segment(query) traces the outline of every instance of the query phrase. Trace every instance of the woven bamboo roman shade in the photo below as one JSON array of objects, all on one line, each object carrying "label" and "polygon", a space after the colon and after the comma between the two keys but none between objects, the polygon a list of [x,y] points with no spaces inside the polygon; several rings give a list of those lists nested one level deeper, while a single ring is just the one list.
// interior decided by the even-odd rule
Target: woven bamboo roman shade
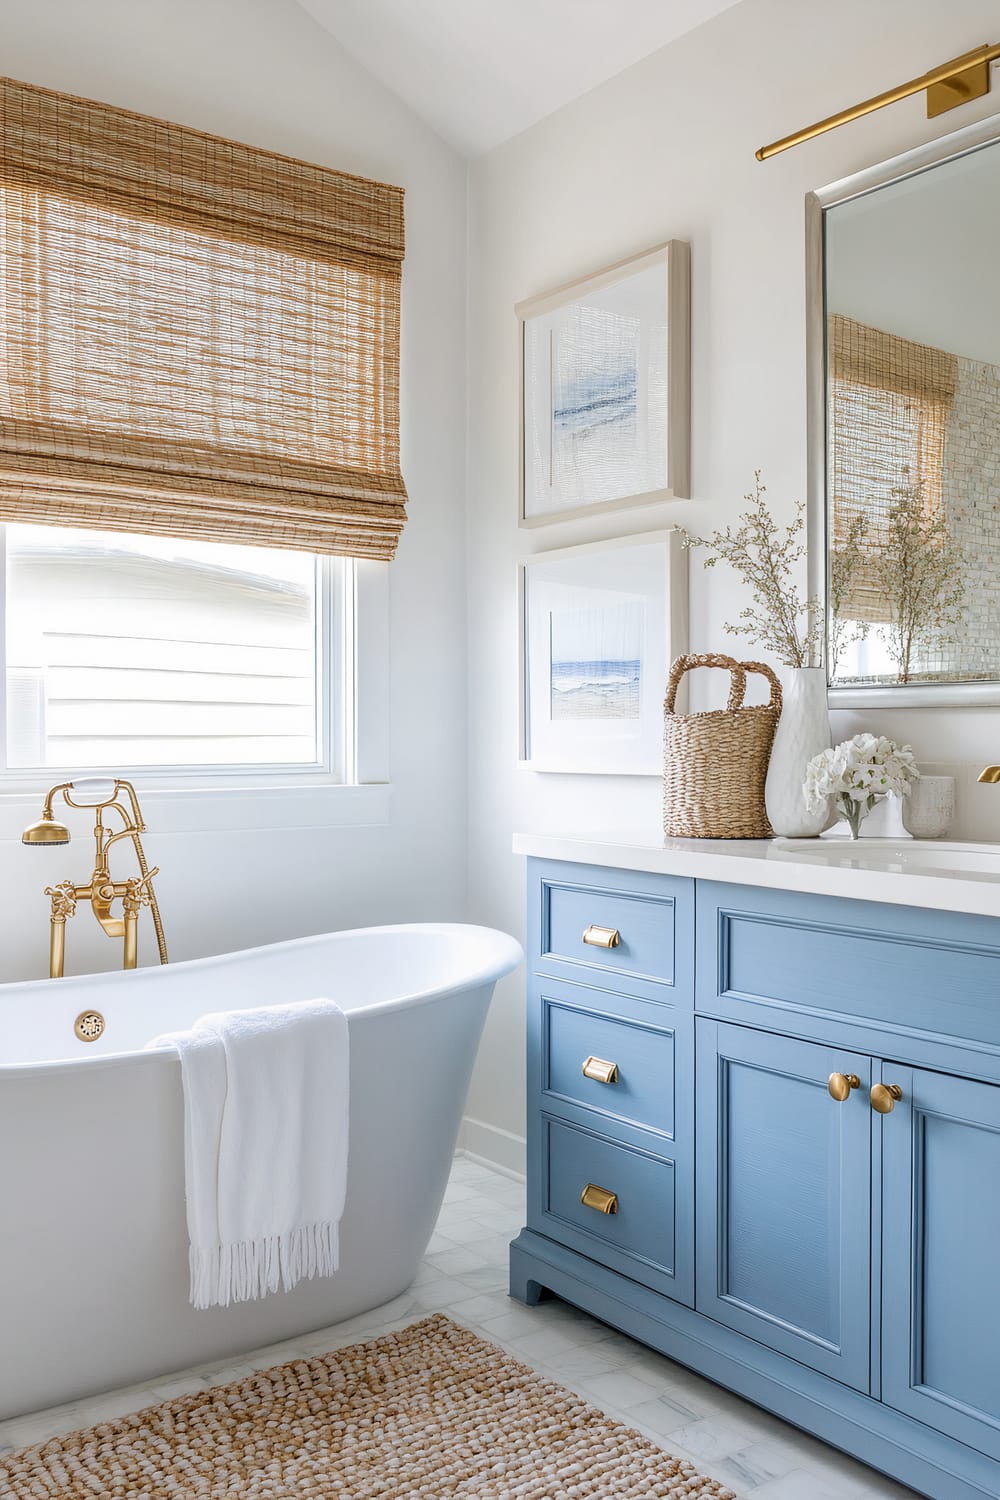
[{"label": "woven bamboo roman shade", "polygon": [[403,238],[403,191],[105,105],[0,79],[0,518],[389,559],[405,520],[405,490],[399,467],[399,309]]},{"label": "woven bamboo roman shade", "polygon": [[[958,359],[945,351],[909,340],[840,315],[828,318],[829,420],[829,469],[832,504],[832,546],[844,544],[852,517],[863,512],[868,518],[866,548],[877,550],[894,500],[894,491],[917,487],[929,515],[939,510],[943,502],[945,440],[958,380]],[[861,566],[854,577],[846,605],[852,618],[879,624],[888,618],[887,605],[875,569]]]}]

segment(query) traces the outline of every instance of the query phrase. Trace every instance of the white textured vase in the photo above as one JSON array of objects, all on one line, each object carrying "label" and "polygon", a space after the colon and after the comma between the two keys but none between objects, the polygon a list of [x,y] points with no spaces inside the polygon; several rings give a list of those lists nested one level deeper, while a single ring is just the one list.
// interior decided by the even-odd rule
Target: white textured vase
[{"label": "white textured vase", "polygon": [[765,807],[774,834],[789,837],[814,837],[827,825],[829,813],[826,804],[815,814],[807,808],[803,792],[806,765],[817,754],[831,745],[825,669],[817,667],[786,668],[782,674],[782,706],[765,783]]}]

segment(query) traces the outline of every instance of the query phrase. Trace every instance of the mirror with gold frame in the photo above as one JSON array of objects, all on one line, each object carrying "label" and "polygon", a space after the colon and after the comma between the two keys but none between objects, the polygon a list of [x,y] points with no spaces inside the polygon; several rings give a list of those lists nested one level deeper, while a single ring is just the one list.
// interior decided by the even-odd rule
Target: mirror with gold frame
[{"label": "mirror with gold frame", "polygon": [[825,600],[827,669],[831,703],[837,706],[1000,704],[1000,117],[995,117],[832,185],[807,197],[809,366],[810,592]]}]

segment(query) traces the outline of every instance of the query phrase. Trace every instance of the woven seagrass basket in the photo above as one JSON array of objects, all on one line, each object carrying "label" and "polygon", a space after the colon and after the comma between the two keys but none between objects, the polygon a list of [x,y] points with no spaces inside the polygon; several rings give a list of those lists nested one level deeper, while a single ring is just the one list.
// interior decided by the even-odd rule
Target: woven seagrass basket
[{"label": "woven seagrass basket", "polygon": [[[722,654],[678,656],[671,668],[664,707],[664,833],[669,837],[726,838],[766,838],[772,835],[764,804],[764,786],[773,739],[781,709],[781,685],[771,668],[760,662],[741,662]],[[684,674],[697,666],[727,669],[731,675],[728,705],[722,710],[683,714],[674,713],[677,692]],[[764,705],[744,706],[747,672],[761,673],[770,683],[770,701]]]}]

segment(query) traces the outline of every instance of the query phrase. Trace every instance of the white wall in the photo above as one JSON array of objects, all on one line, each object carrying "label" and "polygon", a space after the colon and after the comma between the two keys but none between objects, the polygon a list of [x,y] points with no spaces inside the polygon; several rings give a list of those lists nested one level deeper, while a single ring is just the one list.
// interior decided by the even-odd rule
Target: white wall
[{"label": "white wall", "polygon": [[[930,122],[920,96],[760,165],[755,148],[993,38],[997,16],[993,0],[836,0],[745,0],[740,4],[475,163],[470,180],[469,415],[470,901],[472,917],[523,932],[523,862],[509,852],[513,830],[658,829],[660,812],[657,780],[534,775],[516,768],[517,677],[515,563],[525,553],[678,520],[703,532],[734,518],[759,466],[775,509],[786,518],[805,486],[804,194],[997,109],[997,95]],[[673,236],[691,241],[693,272],[693,499],[667,508],[526,532],[517,530],[517,370],[514,303]],[[516,1166],[523,1123],[523,977],[506,981],[495,1003],[469,1106],[468,1144]],[[1000,756],[1000,712],[895,712],[868,715],[867,722],[914,743],[922,759],[962,763],[960,813],[965,830],[1000,836],[1000,789],[972,788],[971,769]],[[730,648],[721,626],[742,607],[738,592],[721,567],[706,575],[695,559],[692,575],[691,645],[696,650]],[[837,715],[837,734],[855,732],[862,715]]]},{"label": "white wall", "polygon": [[[466,171],[464,162],[351,58],[292,0],[27,0],[3,7],[3,70],[10,76],[112,103],[399,185],[407,190],[407,248],[403,292],[402,450],[412,514],[391,573],[392,809],[389,827],[341,829],[314,828],[299,808],[286,828],[267,830],[251,810],[247,829],[224,831],[225,808],[207,808],[208,831],[149,835],[149,856],[164,867],[159,893],[172,957],[181,958],[329,928],[397,920],[461,917],[464,909],[465,674],[463,545]],[[31,850],[2,835],[17,818],[0,818],[0,938],[5,979],[43,974],[47,960],[47,883],[89,872],[88,819],[77,814],[81,837],[68,851]],[[70,928],[68,968],[107,967],[114,951],[84,911]]]}]

